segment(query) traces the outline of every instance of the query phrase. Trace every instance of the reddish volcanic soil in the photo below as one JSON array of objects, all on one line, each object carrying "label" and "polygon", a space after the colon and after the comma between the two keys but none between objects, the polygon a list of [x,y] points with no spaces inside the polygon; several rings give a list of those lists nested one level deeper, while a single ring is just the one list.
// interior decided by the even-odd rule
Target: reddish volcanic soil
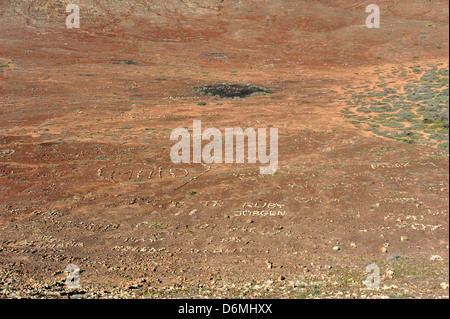
[{"label": "reddish volcanic soil", "polygon": [[[405,83],[402,78],[388,75],[393,68],[448,66],[449,1],[376,1],[381,10],[381,29],[367,29],[365,8],[372,1],[252,1],[248,0],[82,1],[0,0],[0,297],[99,297],[165,297],[389,298],[448,298],[449,222],[448,150],[433,145],[405,142],[378,136],[353,124],[341,111],[352,98],[346,89],[381,79],[399,88]],[[192,130],[193,120],[202,120],[202,128],[279,128],[279,169],[275,175],[259,175],[260,164],[172,164],[170,131],[181,126]],[[197,95],[194,87],[227,82],[260,85],[274,90],[272,94],[233,99]],[[73,263],[81,268],[81,290],[74,292],[64,287],[66,266]],[[370,290],[364,285],[366,265],[377,263],[381,272],[381,290]],[[81,28],[66,29],[66,4],[80,3]]]}]

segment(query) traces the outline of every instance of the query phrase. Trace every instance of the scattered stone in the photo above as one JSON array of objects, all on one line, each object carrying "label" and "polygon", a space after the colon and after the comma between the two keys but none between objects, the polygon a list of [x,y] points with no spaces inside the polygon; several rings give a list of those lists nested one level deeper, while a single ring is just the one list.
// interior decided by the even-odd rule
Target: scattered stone
[{"label": "scattered stone", "polygon": [[188,214],[191,216],[197,213],[198,211],[199,210],[195,209],[193,210]]},{"label": "scattered stone", "polygon": [[433,261],[443,261],[443,258],[441,256],[437,255],[434,255],[430,257],[430,260]]},{"label": "scattered stone", "polygon": [[333,249],[335,251],[340,251],[340,247],[338,246],[334,246]]},{"label": "scattered stone", "polygon": [[70,296],[69,295],[69,299],[86,299],[87,297],[85,295],[81,294],[75,294]]},{"label": "scattered stone", "polygon": [[391,269],[387,269],[386,271],[386,275],[390,278],[392,278],[394,274],[394,271]]}]

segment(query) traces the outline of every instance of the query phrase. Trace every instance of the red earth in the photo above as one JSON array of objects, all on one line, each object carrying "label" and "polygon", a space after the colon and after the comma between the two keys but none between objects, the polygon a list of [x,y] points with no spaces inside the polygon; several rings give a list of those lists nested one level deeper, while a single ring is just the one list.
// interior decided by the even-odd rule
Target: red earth
[{"label": "red earth", "polygon": [[[0,0],[0,297],[70,297],[64,285],[67,264],[80,266],[83,297],[181,297],[374,298],[448,298],[449,216],[448,149],[382,137],[357,126],[341,112],[353,98],[349,88],[359,91],[367,84],[374,86],[379,83],[401,90],[409,78],[391,72],[395,69],[448,67],[449,1],[377,1],[381,12],[381,27],[370,29],[365,26],[367,1],[332,1],[166,0],[80,1]],[[193,120],[201,120],[203,128],[279,128],[279,170],[273,175],[259,175],[259,164],[172,164],[170,131],[181,126],[192,130]],[[230,100],[196,94],[196,86],[226,82],[257,84],[272,89],[274,93]],[[366,265],[377,263],[382,277],[379,291],[365,288]],[[81,27],[72,29],[66,28],[66,4],[80,4]]]}]

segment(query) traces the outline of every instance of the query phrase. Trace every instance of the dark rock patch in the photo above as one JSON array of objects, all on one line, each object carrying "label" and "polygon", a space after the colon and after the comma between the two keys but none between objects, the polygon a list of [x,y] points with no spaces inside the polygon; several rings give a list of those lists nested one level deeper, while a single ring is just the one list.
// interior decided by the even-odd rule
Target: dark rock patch
[{"label": "dark rock patch", "polygon": [[242,98],[254,95],[263,94],[268,94],[272,93],[270,89],[260,86],[248,84],[211,84],[209,85],[205,85],[200,87],[196,87],[196,92],[201,95],[205,95],[216,96],[223,98],[236,98],[234,97]]}]

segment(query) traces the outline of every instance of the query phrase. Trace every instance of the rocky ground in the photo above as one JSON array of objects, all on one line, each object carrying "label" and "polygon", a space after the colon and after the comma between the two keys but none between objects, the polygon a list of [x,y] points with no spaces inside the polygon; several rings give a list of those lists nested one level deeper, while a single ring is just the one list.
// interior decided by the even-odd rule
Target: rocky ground
[{"label": "rocky ground", "polygon": [[[342,1],[187,1],[70,1],[81,5],[81,29],[65,28],[67,1],[0,1],[0,298],[449,298],[448,63],[448,1],[378,1],[382,15],[381,29],[365,28],[367,3]],[[182,126],[192,131],[193,120],[202,120],[202,128],[279,128],[279,169],[274,175],[260,175],[259,164],[175,164],[170,161],[171,131]],[[80,288],[70,289],[66,284],[66,267],[72,263],[80,267]],[[367,289],[366,266],[376,264],[380,271],[380,289]],[[248,88],[265,88],[263,93],[231,98],[227,95]],[[208,89],[221,88],[222,95]]]}]

